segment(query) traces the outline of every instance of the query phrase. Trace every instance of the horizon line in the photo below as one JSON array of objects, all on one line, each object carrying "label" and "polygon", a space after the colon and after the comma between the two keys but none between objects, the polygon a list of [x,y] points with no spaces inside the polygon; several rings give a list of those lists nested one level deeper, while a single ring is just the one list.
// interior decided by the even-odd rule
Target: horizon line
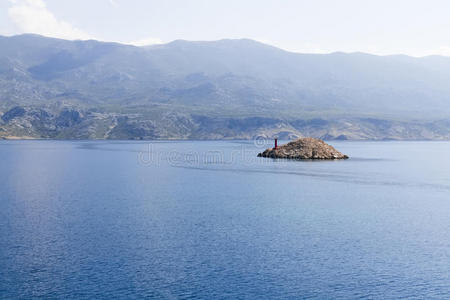
[{"label": "horizon line", "polygon": [[162,46],[181,41],[183,42],[198,43],[207,42],[232,41],[247,40],[267,46],[275,48],[282,51],[295,54],[318,55],[343,54],[361,54],[381,57],[404,56],[412,58],[426,58],[435,57],[450,58],[450,56],[439,54],[434,54],[419,56],[408,54],[403,53],[385,54],[379,54],[361,51],[348,51],[338,50],[327,52],[322,53],[312,52],[301,52],[285,49],[281,47],[273,45],[269,43],[250,38],[245,37],[239,38],[224,38],[212,40],[198,40],[176,39],[168,42],[148,44],[149,45],[133,45],[135,44],[119,41],[107,41],[99,39],[92,38],[88,39],[72,39],[56,37],[53,37],[35,33],[21,33],[19,34],[14,34],[10,35],[0,34],[0,37],[12,38],[16,37],[25,36],[36,36],[44,38],[51,39],[75,42],[78,41],[93,41],[103,43],[110,43],[139,48],[143,48],[157,46]]}]

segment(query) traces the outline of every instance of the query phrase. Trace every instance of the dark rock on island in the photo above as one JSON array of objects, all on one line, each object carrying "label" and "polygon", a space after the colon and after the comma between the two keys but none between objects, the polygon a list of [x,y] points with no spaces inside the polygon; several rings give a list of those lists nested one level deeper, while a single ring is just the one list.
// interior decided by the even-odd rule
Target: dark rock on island
[{"label": "dark rock on island", "polygon": [[343,154],[330,145],[319,139],[311,138],[300,138],[296,140],[275,148],[271,148],[267,149],[263,152],[258,154],[258,157],[280,158],[291,159],[333,160],[340,159],[348,159],[349,157]]}]

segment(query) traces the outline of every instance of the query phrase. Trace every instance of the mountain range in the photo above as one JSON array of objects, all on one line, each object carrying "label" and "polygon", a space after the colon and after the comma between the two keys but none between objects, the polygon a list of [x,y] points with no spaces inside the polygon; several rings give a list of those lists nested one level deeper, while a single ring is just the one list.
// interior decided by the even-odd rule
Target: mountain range
[{"label": "mountain range", "polygon": [[450,57],[432,56],[417,58],[403,55],[381,56],[358,53],[304,54],[290,52],[252,40],[243,39],[196,42],[179,40],[166,44],[142,47],[97,41],[69,41],[28,34],[8,37],[0,36],[0,138],[99,139],[248,139],[260,136],[287,138],[309,136],[327,139],[415,140],[420,139],[450,140]]}]

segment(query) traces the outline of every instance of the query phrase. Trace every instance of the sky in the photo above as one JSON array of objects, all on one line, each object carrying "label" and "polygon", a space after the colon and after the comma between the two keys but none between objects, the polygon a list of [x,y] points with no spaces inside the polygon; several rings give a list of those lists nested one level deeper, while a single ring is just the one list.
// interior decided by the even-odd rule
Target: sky
[{"label": "sky", "polygon": [[404,54],[413,56],[442,55],[450,56],[450,1],[445,0],[264,0],[80,0],[0,0],[0,35],[12,35],[24,33],[34,33],[52,37],[68,39],[93,39],[139,45],[166,43],[177,39],[192,40],[215,40],[227,38],[249,38],[273,45],[289,51],[306,53],[355,52],[363,52],[381,55]]}]

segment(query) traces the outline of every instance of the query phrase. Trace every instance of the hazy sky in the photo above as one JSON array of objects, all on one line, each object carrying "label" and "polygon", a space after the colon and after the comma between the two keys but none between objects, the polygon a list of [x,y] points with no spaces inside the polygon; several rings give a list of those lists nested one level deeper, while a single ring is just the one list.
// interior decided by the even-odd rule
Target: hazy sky
[{"label": "hazy sky", "polygon": [[335,0],[208,0],[15,0],[0,0],[0,35],[10,35],[28,32],[69,39],[93,39],[131,43],[139,45],[155,43],[165,43],[176,39],[197,40],[213,40],[225,38],[250,38],[271,44],[290,51],[324,53],[339,51],[351,52],[359,51],[377,54],[396,54],[401,53],[416,56],[421,56],[433,54],[450,55],[450,0]]}]

